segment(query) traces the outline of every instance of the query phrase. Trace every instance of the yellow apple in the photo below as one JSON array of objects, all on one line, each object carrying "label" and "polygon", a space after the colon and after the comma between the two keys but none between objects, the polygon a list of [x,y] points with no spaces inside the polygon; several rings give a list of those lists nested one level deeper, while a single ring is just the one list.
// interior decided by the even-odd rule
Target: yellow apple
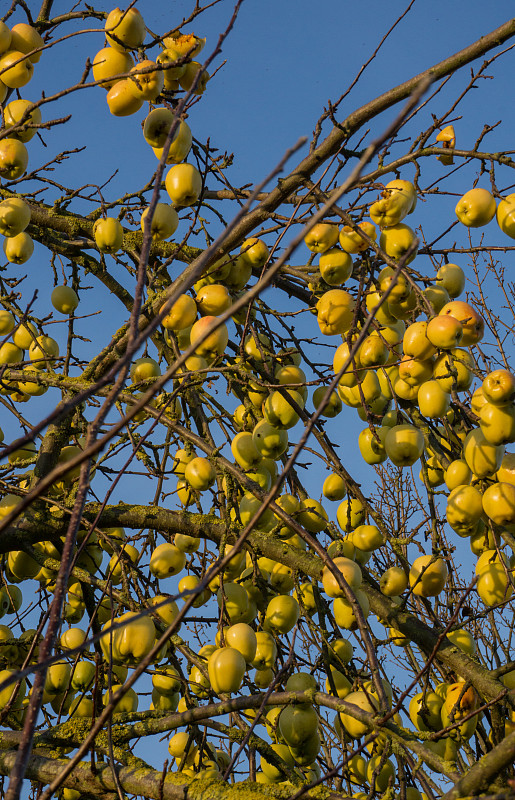
[{"label": "yellow apple", "polygon": [[132,82],[128,77],[117,81],[113,83],[108,92],[106,99],[110,112],[115,116],[122,117],[131,115],[139,111],[142,106],[144,101],[142,97],[138,97],[132,92],[131,87]]},{"label": "yellow apple", "polygon": [[105,24],[106,37],[109,43],[113,48],[122,52],[126,49],[138,49],[143,43],[145,35],[145,25],[142,16],[138,9],[133,7],[124,11],[118,8],[112,10],[108,15]]},{"label": "yellow apple", "polygon": [[304,236],[304,241],[307,247],[314,253],[322,253],[333,248],[338,240],[338,228],[336,224],[324,223],[318,223]]},{"label": "yellow apple", "polygon": [[458,535],[463,536],[469,535],[474,531],[478,521],[481,517],[483,513],[482,495],[474,486],[468,485],[461,485],[452,490],[447,500],[446,517],[449,524]]},{"label": "yellow apple", "polygon": [[[190,151],[192,143],[192,135],[191,130],[187,123],[181,120],[174,134],[171,142],[166,160],[166,164],[178,164],[183,161],[188,155]],[[157,158],[161,160],[163,153],[163,147],[152,147],[153,151]]]},{"label": "yellow apple", "polygon": [[447,581],[448,574],[447,567],[444,560],[440,557],[432,555],[424,555],[415,559],[410,570],[409,577],[409,582],[414,594],[423,597],[430,597],[437,596],[443,589]]},{"label": "yellow apple", "polygon": [[463,335],[461,341],[461,346],[467,346],[478,343],[483,337],[484,333],[484,321],[480,314],[469,304],[463,301],[453,300],[442,308],[440,312],[441,316],[449,315],[461,322],[463,329]]},{"label": "yellow apple", "polygon": [[123,243],[123,229],[121,224],[118,219],[111,217],[100,218],[94,223],[93,230],[93,234],[96,246],[101,252],[109,254],[114,254],[119,251]]},{"label": "yellow apple", "polygon": [[246,263],[250,264],[252,268],[262,268],[269,258],[269,250],[264,241],[256,237],[252,237],[246,240],[245,240],[240,249],[241,256]]},{"label": "yellow apple", "polygon": [[456,459],[451,462],[445,471],[444,475],[444,479],[448,489],[452,491],[456,487],[471,483],[472,478],[472,471],[463,459]]},{"label": "yellow apple", "polygon": [[131,69],[128,77],[129,81],[129,89],[136,98],[154,102],[163,89],[164,83],[163,71],[159,69],[155,61],[145,59],[139,62]]},{"label": "yellow apple", "polygon": [[340,245],[345,252],[352,254],[363,252],[369,248],[369,244],[359,233],[360,229],[371,239],[375,241],[377,237],[377,232],[375,227],[369,220],[364,220],[357,225],[357,228],[347,225],[340,230],[339,237],[339,241]]},{"label": "yellow apple", "polygon": [[331,247],[322,253],[319,260],[319,267],[322,277],[327,284],[331,286],[340,286],[351,276],[353,268],[353,263],[349,254],[342,250],[336,247]]},{"label": "yellow apple", "polygon": [[445,416],[450,407],[450,394],[444,391],[438,380],[430,380],[421,384],[418,389],[417,398],[419,409],[422,415],[429,418],[434,419],[440,418]]},{"label": "yellow apple", "polygon": [[422,432],[413,425],[409,424],[402,424],[393,426],[389,429],[385,438],[385,448],[388,456],[395,465],[400,467],[411,466],[420,458],[424,448],[424,438]]},{"label": "yellow apple", "polygon": [[[197,313],[197,307],[195,302],[191,296],[186,294],[182,294],[178,298],[167,312],[161,323],[166,330],[180,331],[188,328],[194,323]],[[164,304],[159,311],[164,312],[166,304]]]},{"label": "yellow apple", "polygon": [[[410,227],[403,223],[399,223],[388,228],[385,228],[381,233],[379,244],[382,250],[391,258],[397,261],[404,257],[413,244],[416,238],[415,232]],[[405,263],[409,265],[415,258],[418,250],[415,250]]]},{"label": "yellow apple", "polygon": [[480,427],[486,440],[491,444],[496,445],[511,443],[515,441],[515,403],[509,403],[502,405],[495,405],[487,401],[482,407],[480,413]]},{"label": "yellow apple", "polygon": [[[219,319],[213,316],[207,315],[196,321],[193,325],[190,332],[190,341],[192,345],[196,345],[195,353],[209,360],[213,359],[220,355],[224,352],[228,342],[228,333],[227,326],[223,323],[219,323],[215,329],[205,337],[205,331]],[[200,341],[202,337],[204,341]]]},{"label": "yellow apple", "polygon": [[402,567],[392,566],[383,573],[380,579],[380,589],[383,594],[387,596],[394,597],[401,595],[404,592],[408,585],[408,577]]},{"label": "yellow apple", "polygon": [[26,23],[18,23],[11,28],[11,35],[10,48],[25,54],[32,54],[28,57],[33,64],[39,62],[41,55],[41,51],[33,54],[32,51],[45,46],[45,42],[34,27]]},{"label": "yellow apple", "polygon": [[54,287],[51,296],[51,302],[54,308],[61,313],[67,315],[71,314],[77,307],[79,302],[79,299],[75,291],[71,286],[64,285]]},{"label": "yellow apple", "polygon": [[93,59],[92,68],[94,80],[98,82],[100,86],[108,90],[121,78],[112,79],[114,76],[119,76],[130,72],[134,65],[134,60],[128,52],[118,50],[112,47],[105,47],[98,52]]},{"label": "yellow apple", "polygon": [[244,657],[239,650],[229,646],[214,651],[208,661],[208,673],[212,688],[217,694],[224,693],[233,693],[239,691],[241,686],[246,669],[246,662]]},{"label": "yellow apple", "polygon": [[480,428],[476,428],[471,431],[464,440],[463,447],[463,457],[469,467],[474,475],[479,478],[484,478],[492,475],[498,470],[501,465],[504,453],[504,445],[491,445],[486,439]]},{"label": "yellow apple", "polygon": [[[153,242],[164,241],[174,234],[179,224],[179,218],[175,209],[171,206],[165,203],[157,203],[152,217],[150,230]],[[143,211],[141,218],[141,229],[145,233],[145,221],[148,215],[149,207]]]},{"label": "yellow apple", "polygon": [[5,256],[10,263],[23,264],[27,262],[33,254],[34,248],[34,243],[31,237],[24,231],[15,236],[4,239],[3,248]]},{"label": "yellow apple", "polygon": [[443,285],[452,300],[458,296],[463,292],[465,285],[465,274],[462,268],[458,265],[450,263],[444,263],[439,269],[436,276],[436,280],[437,284]]},{"label": "yellow apple", "polygon": [[381,228],[390,227],[402,222],[405,216],[413,212],[415,208],[417,200],[416,192],[415,188],[411,182],[403,180],[393,180],[386,185],[379,200],[372,204],[369,211],[371,219]]},{"label": "yellow apple", "polygon": [[182,207],[194,205],[199,199],[202,189],[202,178],[199,172],[194,165],[186,163],[181,163],[173,166],[169,169],[166,175],[165,182],[166,189],[170,198],[174,205]]},{"label": "yellow apple", "polygon": [[515,529],[515,487],[510,483],[495,482],[486,488],[483,494],[483,508],[488,517],[497,525],[501,526],[513,533]]},{"label": "yellow apple", "polygon": [[481,227],[489,223],[496,213],[496,204],[495,199],[491,193],[485,189],[477,187],[468,191],[458,202],[456,206],[455,212],[460,222],[469,227]]},{"label": "yellow apple", "polygon": [[9,180],[15,180],[23,175],[26,170],[28,163],[28,152],[24,144],[16,138],[6,137],[0,141],[0,177]]},{"label": "yellow apple", "polygon": [[20,51],[12,49],[0,56],[0,78],[3,84],[9,88],[20,88],[26,85],[31,80],[34,69],[33,62]]},{"label": "yellow apple", "polygon": [[3,200],[0,204],[0,233],[6,237],[14,237],[25,230],[30,221],[31,213],[30,208],[21,198],[14,197]]},{"label": "yellow apple", "polygon": [[[436,137],[436,142],[442,142],[442,150],[454,149],[456,145],[455,132],[454,127],[450,125],[445,127],[442,131],[440,131]],[[443,154],[436,157],[444,166],[452,165],[454,162],[453,155]]]}]

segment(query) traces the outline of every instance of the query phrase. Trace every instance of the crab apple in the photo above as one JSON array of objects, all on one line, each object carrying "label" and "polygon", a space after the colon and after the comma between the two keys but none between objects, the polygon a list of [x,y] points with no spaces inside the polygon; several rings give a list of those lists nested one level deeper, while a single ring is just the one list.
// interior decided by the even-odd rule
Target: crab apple
[{"label": "crab apple", "polygon": [[46,335],[42,335],[37,337],[31,343],[29,347],[29,357],[34,363],[35,369],[44,369],[49,364],[53,364],[59,355],[59,345],[53,338]]},{"label": "crab apple", "polygon": [[372,717],[377,712],[377,700],[368,692],[358,690],[347,695],[345,702],[355,706],[360,710],[370,714],[371,718],[369,724],[356,719],[349,714],[344,713],[340,713],[339,716],[341,723],[351,738],[358,739],[370,730],[373,724]]},{"label": "crab apple", "polygon": [[480,314],[469,304],[463,301],[458,300],[454,300],[442,307],[440,314],[442,316],[449,315],[461,322],[463,329],[463,335],[461,341],[461,346],[469,346],[478,343],[483,338],[484,332],[484,321]]},{"label": "crab apple", "polygon": [[329,520],[327,513],[320,502],[312,498],[303,498],[298,505],[298,510],[295,515],[297,520],[305,529],[311,533],[318,533],[325,529]]},{"label": "crab apple", "polygon": [[131,50],[139,48],[143,43],[145,35],[145,26],[143,18],[140,11],[133,7],[123,11],[119,8],[114,9],[109,13],[105,22],[105,32],[108,43],[115,49],[123,52],[127,49]]},{"label": "crab apple", "polygon": [[272,631],[281,634],[287,634],[296,624],[300,615],[300,608],[296,599],[289,595],[284,595],[280,594],[272,598],[269,602],[266,608],[264,621],[263,625],[265,630]]},{"label": "crab apple", "polygon": [[497,525],[501,526],[513,533],[515,529],[515,487],[510,483],[505,483],[495,482],[485,489],[482,500],[483,504],[483,508],[488,517]]},{"label": "crab apple", "polygon": [[379,200],[372,204],[369,211],[371,219],[381,228],[390,227],[399,223],[409,214],[415,209],[417,198],[415,188],[411,182],[403,180],[393,180],[386,185]]},{"label": "crab apple", "polygon": [[253,430],[252,435],[253,441],[257,449],[262,457],[276,460],[285,453],[288,447],[288,435],[286,430],[278,428],[271,424],[265,419],[259,421]]},{"label": "crab apple", "polygon": [[425,288],[422,293],[424,297],[428,300],[435,313],[439,314],[440,310],[451,300],[449,294],[443,285],[437,285],[431,286]]},{"label": "crab apple", "polygon": [[459,486],[470,484],[472,479],[472,471],[463,459],[454,459],[449,465],[445,471],[444,478],[447,488],[451,491]]},{"label": "crab apple", "polygon": [[387,456],[384,443],[389,428],[385,427],[378,427],[373,430],[368,427],[360,432],[358,439],[358,447],[363,458],[366,463],[372,465],[382,463],[386,460]]},{"label": "crab apple", "polygon": [[[362,583],[362,572],[358,564],[354,561],[345,557],[336,557],[332,565],[335,571],[340,573],[351,589],[354,591],[360,587]],[[326,594],[330,597],[334,598],[346,596],[344,591],[340,586],[333,572],[327,564],[323,569],[322,576],[322,583]]]},{"label": "crab apple", "polygon": [[106,99],[111,114],[118,117],[123,117],[131,115],[140,110],[144,101],[142,97],[137,97],[131,89],[131,81],[128,77],[117,81],[109,88]]},{"label": "crab apple", "polygon": [[355,227],[346,224],[340,231],[339,236],[339,241],[340,245],[344,251],[350,254],[355,254],[363,252],[369,248],[369,244],[360,234],[360,230],[374,242],[377,237],[377,231],[374,225],[369,220],[364,220]]},{"label": "crab apple", "polygon": [[420,412],[424,416],[433,419],[441,418],[445,416],[450,407],[450,403],[451,397],[441,386],[437,380],[430,380],[421,384],[418,389],[417,400]]},{"label": "crab apple", "polygon": [[157,546],[153,551],[151,556],[149,570],[157,579],[163,579],[180,573],[184,567],[186,562],[186,555],[174,545],[169,543],[164,543]]},{"label": "crab apple", "polygon": [[447,567],[444,560],[440,557],[429,555],[424,555],[416,558],[411,567],[409,575],[409,582],[414,594],[423,597],[430,597],[437,596],[443,589],[447,581],[448,575]]},{"label": "crab apple", "polygon": [[349,254],[342,250],[336,247],[331,247],[320,255],[319,264],[320,272],[324,281],[331,286],[339,286],[345,282],[352,274],[353,268],[353,263]]},{"label": "crab apple", "polygon": [[[383,230],[381,234],[379,243],[381,248],[388,256],[396,261],[400,261],[412,247],[417,237],[411,228],[403,223],[399,223]],[[417,252],[416,248],[405,262],[406,265],[410,263],[415,259]]]},{"label": "crab apple", "polygon": [[[128,52],[124,51],[120,51],[112,47],[105,47],[98,52],[93,59],[92,68],[94,80],[98,82],[101,87],[109,90],[119,79],[122,74],[129,73],[134,66],[134,60]],[[113,79],[113,75],[118,77]]]},{"label": "crab apple", "polygon": [[331,501],[341,501],[345,496],[347,491],[345,481],[338,475],[332,472],[325,480],[323,485],[322,492],[324,496]]},{"label": "crab apple", "polygon": [[119,251],[122,246],[123,240],[123,229],[121,224],[117,218],[110,217],[100,218],[95,222],[93,228],[93,234],[96,246],[101,252],[112,255]]},{"label": "crab apple", "polygon": [[244,656],[236,649],[232,647],[224,647],[213,652],[208,661],[208,673],[212,688],[217,694],[224,693],[232,693],[236,692],[240,689],[246,669],[246,662]]},{"label": "crab apple", "polygon": [[322,253],[334,247],[338,240],[339,231],[336,224],[326,223],[318,223],[304,236],[304,241],[307,247],[314,253]]},{"label": "crab apple", "polygon": [[406,328],[403,337],[403,349],[405,355],[422,360],[426,360],[432,357],[436,352],[436,348],[427,337],[428,321],[417,321]]},{"label": "crab apple", "polygon": [[252,237],[245,240],[240,249],[241,256],[246,263],[250,264],[252,268],[262,268],[268,259],[270,254],[268,247],[263,240],[256,237]]},{"label": "crab apple", "polygon": [[480,413],[480,427],[486,440],[491,444],[496,445],[511,443],[515,441],[515,403],[510,403],[503,405],[494,405],[488,402],[482,406]]},{"label": "crab apple", "polygon": [[390,427],[385,438],[385,448],[388,456],[395,465],[400,467],[411,466],[420,458],[424,448],[424,438],[422,432],[414,426],[410,424],[402,424]]},{"label": "crab apple", "polygon": [[340,504],[337,510],[337,521],[343,531],[348,532],[363,524],[366,516],[366,510],[361,501],[354,497],[350,497]]},{"label": "crab apple", "polygon": [[482,386],[484,396],[489,403],[496,405],[503,405],[509,403],[515,399],[515,375],[507,369],[498,369],[491,372],[484,378]]},{"label": "crab apple", "polygon": [[511,453],[505,453],[500,466],[496,473],[496,477],[499,482],[506,482],[515,485],[515,454]]},{"label": "crab apple", "polygon": [[30,221],[31,215],[30,207],[21,198],[13,197],[3,200],[0,204],[0,233],[6,237],[14,237],[23,232],[26,228]]},{"label": "crab apple", "polygon": [[[342,408],[342,402],[337,392],[334,391],[330,393],[328,401],[320,412],[322,417],[333,418],[341,412]],[[325,386],[319,386],[313,393],[312,401],[316,410],[321,406],[323,400],[327,393],[327,390]]]},{"label": "crab apple", "polygon": [[6,137],[0,141],[0,177],[9,180],[15,180],[23,175],[28,165],[28,153],[27,149],[23,143],[14,137]]},{"label": "crab apple", "polygon": [[474,376],[472,371],[475,365],[473,358],[469,351],[459,348],[455,348],[443,353],[434,361],[433,378],[438,381],[444,391],[449,392],[453,390],[458,391],[464,391],[470,387]]},{"label": "crab apple", "polygon": [[439,269],[436,276],[436,280],[437,284],[442,285],[447,291],[450,298],[454,299],[462,293],[465,287],[465,274],[462,268],[458,265],[450,263],[444,263]]},{"label": "crab apple", "polygon": [[26,85],[32,78],[34,67],[30,59],[24,55],[21,51],[12,49],[0,56],[0,70],[2,83],[9,88],[14,89],[18,89]]},{"label": "crab apple", "polygon": [[214,484],[216,477],[216,472],[214,468],[207,458],[201,457],[194,457],[186,466],[184,476],[187,482],[197,491],[204,491]]},{"label": "crab apple", "polygon": [[451,491],[447,500],[446,513],[447,522],[459,536],[466,536],[472,533],[483,513],[482,496],[480,492],[473,486],[469,485],[462,485],[456,487]]},{"label": "crab apple", "polygon": [[317,304],[317,320],[322,334],[330,336],[344,333],[349,330],[354,314],[355,302],[352,296],[347,292],[340,289],[334,289],[324,293]]},{"label": "crab apple", "polygon": [[51,302],[54,308],[61,313],[67,315],[71,314],[77,307],[79,302],[79,299],[75,291],[71,286],[64,285],[54,287],[51,296]]},{"label": "crab apple", "polygon": [[404,592],[408,585],[409,581],[405,571],[400,567],[392,566],[383,573],[380,579],[380,589],[383,594],[387,596],[394,597],[401,595]]},{"label": "crab apple", "polygon": [[[195,349],[195,353],[208,359],[213,359],[220,355],[224,352],[228,342],[228,333],[227,326],[223,323],[219,323],[217,317],[207,315],[203,317],[195,322],[192,327],[190,333],[190,340],[192,345],[196,345]],[[204,332],[217,322],[217,327],[211,332],[206,337]]]},{"label": "crab apple", "polygon": [[194,95],[199,95],[203,94],[210,79],[210,75],[202,66],[198,61],[192,61],[186,64],[186,68],[183,74],[178,80],[180,87],[186,91],[192,91]]},{"label": "crab apple", "polygon": [[164,80],[163,71],[159,69],[157,64],[153,61],[146,59],[139,62],[131,69],[128,77],[129,81],[129,89],[136,98],[154,102],[164,88]]},{"label": "crab apple", "polygon": [[[163,318],[161,323],[166,330],[179,331],[190,328],[195,321],[197,314],[197,307],[195,302],[191,296],[186,294],[181,294],[169,309]],[[159,311],[163,312],[168,304],[164,304]]]},{"label": "crab apple", "polygon": [[227,288],[222,284],[213,283],[202,287],[199,291],[196,298],[196,303],[199,310],[202,315],[207,315],[216,316],[220,315],[230,308],[232,304],[232,300]]},{"label": "crab apple", "polygon": [[186,63],[179,64],[178,62],[182,60],[182,56],[180,52],[173,47],[166,47],[156,58],[156,63],[165,68],[163,71],[164,79],[164,88],[169,90],[171,83],[175,84],[184,74],[186,70]]},{"label": "crab apple", "polygon": [[491,476],[498,470],[501,465],[505,450],[504,445],[493,445],[488,442],[480,428],[474,428],[466,437],[463,443],[463,457],[468,467],[477,478],[483,478]]},{"label": "crab apple", "polygon": [[[179,218],[177,212],[171,205],[164,203],[157,203],[153,212],[150,229],[153,242],[164,241],[174,234],[179,224]],[[140,223],[142,231],[145,232],[145,221],[151,208],[146,208],[142,214]]]},{"label": "crab apple", "polygon": [[24,231],[15,236],[4,239],[3,248],[5,256],[9,262],[20,265],[26,263],[32,255],[34,250],[34,243],[31,237]]},{"label": "crab apple", "polygon": [[198,170],[194,165],[186,163],[180,163],[173,166],[168,170],[165,180],[166,191],[174,205],[182,207],[194,205],[199,199],[202,189],[202,178]]},{"label": "crab apple", "polygon": [[468,227],[481,227],[489,223],[496,213],[496,205],[495,198],[488,190],[477,187],[468,191],[458,202],[455,209],[456,215],[461,222]]},{"label": "crab apple", "polygon": [[[191,129],[185,121],[181,120],[173,136],[166,159],[166,164],[178,164],[186,159],[191,149],[192,143],[192,136]],[[164,151],[163,147],[153,147],[153,152],[160,161],[163,156]]]}]

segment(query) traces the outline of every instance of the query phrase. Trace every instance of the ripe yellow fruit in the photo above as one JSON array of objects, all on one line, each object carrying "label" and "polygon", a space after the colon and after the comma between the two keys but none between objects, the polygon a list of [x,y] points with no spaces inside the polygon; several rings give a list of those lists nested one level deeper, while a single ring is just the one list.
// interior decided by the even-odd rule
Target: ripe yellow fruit
[{"label": "ripe yellow fruit", "polygon": [[334,289],[324,293],[317,304],[317,320],[322,334],[330,336],[344,333],[349,330],[354,315],[355,303],[354,299],[348,292],[338,289]]},{"label": "ripe yellow fruit", "polygon": [[145,28],[144,21],[140,12],[133,7],[127,10],[113,9],[108,15],[105,24],[106,37],[111,47],[123,53],[127,49],[136,49],[142,45],[145,37]]},{"label": "ripe yellow fruit", "polygon": [[[358,564],[350,559],[343,557],[334,558],[334,566],[342,575],[345,580],[353,591],[357,590],[361,586],[362,580],[362,573]],[[328,566],[324,566],[322,574],[322,581],[324,590],[328,596],[334,598],[346,596],[344,591],[340,587],[333,573]]]},{"label": "ripe yellow fruit", "polygon": [[74,289],[71,286],[65,285],[54,287],[51,296],[51,302],[55,309],[61,313],[67,315],[71,314],[77,307],[79,302],[79,299]]},{"label": "ripe yellow fruit", "polygon": [[122,247],[123,239],[123,229],[121,224],[118,219],[111,217],[97,219],[93,227],[93,234],[96,245],[101,252],[109,254],[115,254]]},{"label": "ripe yellow fruit", "polygon": [[128,78],[116,81],[109,90],[106,99],[110,112],[115,116],[123,117],[131,115],[139,111],[142,106],[144,101],[142,97],[138,97],[131,91],[131,80]]},{"label": "ripe yellow fruit", "polygon": [[134,61],[129,53],[120,51],[112,47],[107,47],[100,50],[94,57],[92,67],[94,80],[99,82],[99,85],[108,90],[121,78],[111,79],[115,76],[122,75],[130,72],[134,65]]},{"label": "ripe yellow fruit", "polygon": [[202,178],[198,170],[194,165],[186,163],[180,163],[173,166],[169,169],[166,175],[165,182],[166,189],[170,198],[174,205],[182,207],[194,205],[199,198],[202,190]]},{"label": "ripe yellow fruit", "polygon": [[491,193],[485,189],[477,187],[468,191],[458,202],[455,209],[456,215],[461,222],[468,227],[481,227],[489,223],[496,213],[496,204],[495,199]]},{"label": "ripe yellow fruit", "polygon": [[437,596],[443,589],[447,580],[448,572],[445,562],[441,557],[430,555],[419,556],[413,563],[409,575],[409,582],[414,594],[424,597],[428,597]]},{"label": "ripe yellow fruit", "polygon": [[318,223],[308,232],[304,238],[305,245],[313,252],[318,253],[322,253],[334,247],[338,239],[339,232],[336,224],[324,223]]}]

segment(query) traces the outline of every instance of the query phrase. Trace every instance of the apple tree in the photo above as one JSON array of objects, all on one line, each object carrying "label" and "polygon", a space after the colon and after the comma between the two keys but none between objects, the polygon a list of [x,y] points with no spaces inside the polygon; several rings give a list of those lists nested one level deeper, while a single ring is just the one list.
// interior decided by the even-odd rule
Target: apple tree
[{"label": "apple tree", "polygon": [[[4,254],[0,275],[0,395],[3,450],[0,459],[0,769],[3,797],[126,798],[338,797],[419,799],[512,796],[515,749],[515,670],[512,599],[515,563],[515,383],[513,360],[514,286],[505,270],[515,236],[512,152],[498,148],[496,125],[479,129],[474,143],[458,109],[509,55],[515,19],[351,111],[343,109],[346,93],[326,107],[309,140],[294,141],[269,172],[238,186],[232,176],[234,156],[195,134],[203,101],[216,84],[220,53],[237,20],[243,0],[236,3],[220,36],[206,42],[202,23],[211,4],[192,3],[188,15],[159,30],[150,3],[112,9],[79,2],[63,12],[53,1],[13,2],[0,23],[0,228]],[[96,183],[102,134],[84,150],[76,146],[81,123],[93,114],[99,131],[118,125],[120,161]],[[131,182],[128,139],[150,166],[141,186]],[[452,97],[444,87],[452,74],[462,81]],[[53,90],[43,89],[45,74],[54,76]]]}]

